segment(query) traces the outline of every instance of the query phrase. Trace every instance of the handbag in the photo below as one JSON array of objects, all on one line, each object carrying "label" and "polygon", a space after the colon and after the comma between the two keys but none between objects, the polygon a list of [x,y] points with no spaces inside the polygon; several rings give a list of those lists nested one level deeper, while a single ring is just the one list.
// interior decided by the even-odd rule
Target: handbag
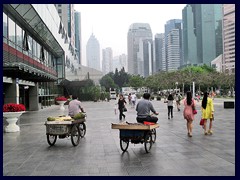
[{"label": "handbag", "polygon": [[196,111],[195,106],[192,106],[193,114],[197,114],[197,109]]},{"label": "handbag", "polygon": [[200,125],[203,126],[204,124],[204,119],[201,119],[200,121]]},{"label": "handbag", "polygon": [[127,112],[127,109],[124,105],[123,110],[123,112]]}]

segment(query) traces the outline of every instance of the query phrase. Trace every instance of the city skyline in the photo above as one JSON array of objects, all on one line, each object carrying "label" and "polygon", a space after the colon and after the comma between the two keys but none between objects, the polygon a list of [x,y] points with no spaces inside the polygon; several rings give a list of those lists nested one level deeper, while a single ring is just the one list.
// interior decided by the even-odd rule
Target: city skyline
[{"label": "city skyline", "polygon": [[83,65],[86,65],[86,45],[87,41],[91,35],[93,33],[98,40],[100,44],[100,50],[105,49],[103,48],[111,47],[113,51],[113,56],[118,56],[122,54],[127,54],[127,35],[129,27],[133,23],[149,23],[152,30],[153,36],[158,33],[164,33],[164,26],[167,21],[171,19],[182,19],[182,10],[187,4],[75,4],[73,8],[81,13],[82,49],[82,61]]}]

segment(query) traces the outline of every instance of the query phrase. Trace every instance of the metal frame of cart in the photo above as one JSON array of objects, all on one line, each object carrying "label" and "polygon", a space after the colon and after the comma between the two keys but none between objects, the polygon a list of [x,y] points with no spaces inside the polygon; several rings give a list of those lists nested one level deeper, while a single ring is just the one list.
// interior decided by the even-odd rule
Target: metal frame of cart
[{"label": "metal frame of cart", "polygon": [[153,143],[155,143],[156,139],[156,128],[160,127],[159,126],[159,124],[150,125],[146,125],[138,123],[132,123],[123,122],[125,123],[113,124],[112,125],[112,129],[119,129],[120,133],[119,135],[120,137],[120,145],[121,149],[123,152],[127,151],[127,150],[129,146],[129,142],[134,143],[132,144],[144,143],[144,145],[146,153],[149,153]]},{"label": "metal frame of cart", "polygon": [[79,144],[80,138],[84,137],[86,133],[86,124],[84,123],[86,120],[86,118],[82,118],[84,119],[80,119],[71,121],[47,121],[45,122],[46,128],[47,141],[50,146],[53,146],[56,142],[58,136],[61,139],[71,136],[71,141],[73,146],[77,146]]}]

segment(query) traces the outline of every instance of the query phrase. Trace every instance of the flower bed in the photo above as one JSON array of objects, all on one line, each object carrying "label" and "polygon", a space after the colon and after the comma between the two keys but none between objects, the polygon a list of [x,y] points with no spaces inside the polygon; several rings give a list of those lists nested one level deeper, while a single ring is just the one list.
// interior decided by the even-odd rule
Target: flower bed
[{"label": "flower bed", "polygon": [[4,104],[3,108],[3,112],[19,112],[27,110],[26,109],[24,105],[22,104],[8,103],[9,104]]},{"label": "flower bed", "polygon": [[68,101],[66,100],[68,99],[63,96],[59,97],[58,98],[57,96],[56,101]]}]

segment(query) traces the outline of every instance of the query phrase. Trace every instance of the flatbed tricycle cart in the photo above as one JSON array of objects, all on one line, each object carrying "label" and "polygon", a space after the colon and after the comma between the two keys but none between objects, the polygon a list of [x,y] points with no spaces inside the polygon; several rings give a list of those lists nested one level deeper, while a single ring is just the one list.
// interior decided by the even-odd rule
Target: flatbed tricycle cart
[{"label": "flatbed tricycle cart", "polygon": [[134,144],[142,143],[143,144],[144,142],[144,145],[146,153],[150,152],[152,145],[155,142],[156,138],[156,128],[160,127],[159,126],[159,124],[148,124],[148,125],[140,123],[134,123],[122,122],[124,123],[120,123],[116,124],[112,123],[112,129],[119,129],[120,133],[120,146],[122,151],[124,152],[128,149],[129,143],[130,142]]},{"label": "flatbed tricycle cart", "polygon": [[47,121],[45,122],[46,128],[47,141],[50,146],[53,146],[56,142],[58,136],[61,139],[68,137],[71,137],[71,141],[73,146],[77,146],[79,144],[80,138],[84,137],[86,133],[86,126],[84,122],[86,121],[86,118],[75,120],[70,117],[65,117],[65,119],[60,121]]}]

